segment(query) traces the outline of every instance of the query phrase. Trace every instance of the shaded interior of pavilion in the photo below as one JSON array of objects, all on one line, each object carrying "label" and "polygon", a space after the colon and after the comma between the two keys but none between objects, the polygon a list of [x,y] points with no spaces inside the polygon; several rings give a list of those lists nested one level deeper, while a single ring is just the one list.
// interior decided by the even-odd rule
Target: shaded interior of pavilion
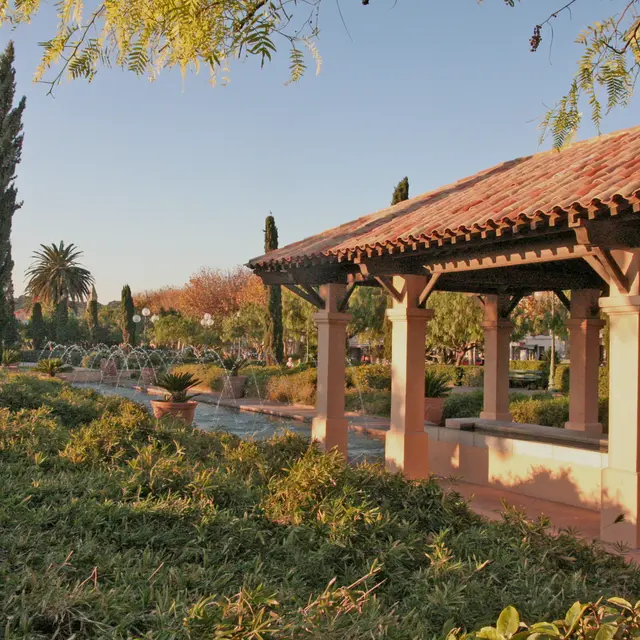
[{"label": "shaded interior of pavilion", "polygon": [[[347,455],[348,422],[344,410],[346,333],[350,297],[357,286],[382,287],[393,302],[387,314],[392,324],[392,378],[390,427],[385,440],[385,467],[415,480],[434,473],[600,512],[600,538],[640,548],[640,218],[640,127],[575,145],[564,151],[536,155],[504,165],[252,260],[249,265],[266,283],[284,285],[317,307],[318,347],[317,414],[313,423],[313,436],[326,450],[337,448]],[[570,413],[565,429],[513,423],[509,411],[510,315],[522,298],[539,291],[554,291],[569,311]],[[426,305],[434,291],[464,292],[476,296],[484,309],[484,408],[479,418],[449,419],[444,427],[424,423],[425,336],[434,313]],[[598,377],[600,362],[600,335],[606,316],[610,322],[609,371],[609,432],[606,436],[598,419]]]}]

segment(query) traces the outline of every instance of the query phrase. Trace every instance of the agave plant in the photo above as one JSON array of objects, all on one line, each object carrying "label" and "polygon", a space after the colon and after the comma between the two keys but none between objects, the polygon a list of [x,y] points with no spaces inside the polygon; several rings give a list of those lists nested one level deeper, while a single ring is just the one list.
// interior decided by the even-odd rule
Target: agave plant
[{"label": "agave plant", "polygon": [[185,372],[183,373],[167,373],[159,375],[157,381],[156,385],[167,392],[164,400],[176,403],[183,403],[187,402],[197,394],[192,395],[188,395],[188,390],[203,383],[191,373]]},{"label": "agave plant", "polygon": [[6,367],[15,364],[19,363],[21,360],[21,355],[19,351],[12,349],[5,349],[2,354],[2,365]]},{"label": "agave plant", "polygon": [[425,397],[430,398],[443,398],[448,396],[450,391],[449,387],[450,383],[449,378],[445,373],[433,371],[427,369],[425,375]]},{"label": "agave plant", "polygon": [[41,373],[44,373],[51,377],[55,377],[57,373],[64,371],[66,367],[62,359],[58,358],[50,358],[46,359],[43,359],[38,362],[35,368],[35,370]]},{"label": "agave plant", "polygon": [[230,377],[234,377],[238,376],[241,368],[246,364],[247,360],[243,358],[226,357],[222,359],[222,365],[227,372]]}]

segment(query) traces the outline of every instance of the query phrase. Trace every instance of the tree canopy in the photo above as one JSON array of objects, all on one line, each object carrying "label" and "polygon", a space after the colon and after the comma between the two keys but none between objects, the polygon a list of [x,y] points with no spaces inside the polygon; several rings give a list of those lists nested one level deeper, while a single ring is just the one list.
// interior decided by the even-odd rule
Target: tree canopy
[{"label": "tree canopy", "polygon": [[[43,54],[35,79],[49,83],[52,89],[66,76],[91,80],[102,66],[116,65],[135,73],[155,78],[164,67],[177,67],[182,70],[208,68],[212,83],[228,77],[230,59],[257,58],[263,66],[282,46],[288,49],[290,61],[290,81],[295,82],[303,76],[310,61],[320,72],[321,58],[317,48],[320,8],[329,3],[325,0],[118,0],[90,2],[84,0],[61,0],[57,4],[57,28],[51,30],[51,38],[43,43]],[[587,106],[594,124],[599,127],[603,114],[616,107],[629,104],[640,67],[640,47],[637,37],[640,29],[639,0],[611,0],[601,21],[586,27],[577,41],[583,52],[567,92],[543,119],[543,135],[550,134],[556,147],[562,147],[577,131],[582,118],[582,105]],[[533,53],[538,51],[543,41],[551,38],[554,20],[570,17],[571,6],[586,0],[558,0],[558,5],[548,16],[542,15],[539,23],[532,26],[532,36],[528,45]],[[13,25],[29,22],[44,8],[40,0],[0,0],[0,21]],[[522,0],[501,0],[506,6],[515,8]],[[364,8],[377,0],[360,0]]]}]

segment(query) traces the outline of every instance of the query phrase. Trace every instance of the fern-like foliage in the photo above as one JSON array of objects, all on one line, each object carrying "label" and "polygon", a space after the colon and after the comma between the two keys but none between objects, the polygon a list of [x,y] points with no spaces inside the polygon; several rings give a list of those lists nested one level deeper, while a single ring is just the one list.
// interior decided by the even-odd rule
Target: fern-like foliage
[{"label": "fern-like foliage", "polygon": [[554,148],[559,149],[569,143],[575,135],[583,119],[581,106],[584,102],[590,111],[591,119],[599,133],[603,115],[616,108],[627,106],[633,95],[640,68],[640,45],[638,39],[640,32],[640,18],[638,14],[638,0],[632,0],[626,4],[621,14],[592,25],[582,32],[576,42],[584,48],[578,64],[578,68],[567,93],[555,106],[546,113],[541,125],[541,141],[548,136],[552,138]]}]

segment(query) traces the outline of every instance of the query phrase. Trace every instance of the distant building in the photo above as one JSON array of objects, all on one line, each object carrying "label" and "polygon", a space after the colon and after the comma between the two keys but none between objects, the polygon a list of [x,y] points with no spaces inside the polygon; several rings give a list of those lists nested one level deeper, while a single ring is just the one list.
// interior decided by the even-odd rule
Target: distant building
[{"label": "distant building", "polygon": [[[526,336],[523,340],[511,343],[511,360],[538,360],[542,359],[545,352],[551,349],[551,336],[547,335],[540,335],[536,336]],[[566,343],[557,337],[555,339],[555,346],[558,359],[564,358],[566,354]]]}]

